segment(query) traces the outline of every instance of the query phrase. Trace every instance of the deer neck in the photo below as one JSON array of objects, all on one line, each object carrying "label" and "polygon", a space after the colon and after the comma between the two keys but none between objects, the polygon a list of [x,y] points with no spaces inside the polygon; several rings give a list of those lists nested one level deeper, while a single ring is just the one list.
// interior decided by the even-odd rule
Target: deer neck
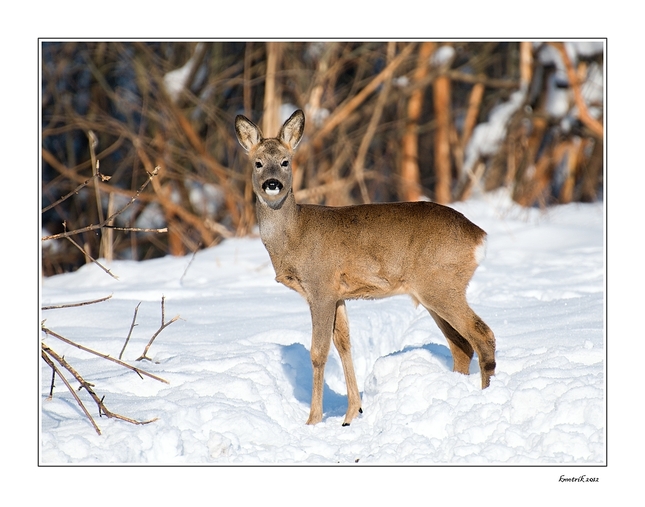
[{"label": "deer neck", "polygon": [[281,203],[270,205],[259,196],[256,203],[256,210],[261,239],[272,257],[279,254],[288,247],[289,240],[297,229],[298,208],[292,188]]}]

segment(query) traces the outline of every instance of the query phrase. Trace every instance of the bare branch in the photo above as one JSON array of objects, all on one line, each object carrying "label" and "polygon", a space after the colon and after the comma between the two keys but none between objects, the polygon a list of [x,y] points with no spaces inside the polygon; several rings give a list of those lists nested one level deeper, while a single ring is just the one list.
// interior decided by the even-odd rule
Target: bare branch
[{"label": "bare branch", "polygon": [[141,303],[142,302],[139,302],[134,311],[133,319],[130,328],[129,332],[122,349],[119,355],[119,360],[122,358],[123,354],[131,336],[133,329],[135,326],[136,319],[139,307]]},{"label": "bare branch", "polygon": [[41,310],[46,310],[66,308],[76,307],[88,305],[97,303],[102,302],[108,300],[112,298],[112,294],[106,297],[94,300],[77,303],[72,303],[56,305],[52,305],[43,307],[41,307]]},{"label": "bare branch", "polygon": [[164,383],[169,384],[169,382],[162,378],[130,365],[117,359],[110,357],[109,355],[100,353],[76,343],[43,326],[41,326],[42,331],[49,335],[54,337],[68,344],[80,349],[108,360],[116,363],[137,373],[139,376],[144,375]]},{"label": "bare branch", "polygon": [[[93,389],[94,385],[88,382],[62,357],[42,342],[41,344],[42,351],[56,360],[59,364],[70,372],[80,384],[90,395],[97,405],[100,417],[104,415],[109,418],[115,418],[138,425],[147,424],[157,420],[156,418],[146,421],[139,421],[113,412],[107,409],[103,402],[105,397],[99,398]],[[75,394],[66,380],[59,372],[59,376],[61,376],[70,390],[75,396],[86,414],[91,420],[94,425],[96,430],[100,435],[100,431],[76,394]],[[56,367],[50,362],[49,364],[54,368]]]},{"label": "bare branch", "polygon": [[[96,135],[92,130],[88,130],[87,134],[89,142],[89,146],[91,159],[93,174],[95,178],[100,176],[99,167],[99,162],[96,157],[95,149],[98,145],[98,139]],[[103,222],[104,218],[100,194],[100,189],[98,186],[94,186],[95,192],[95,196],[97,204],[97,209],[99,220],[99,222]]]},{"label": "bare branch", "polygon": [[121,227],[110,225],[104,225],[103,228],[131,232],[147,232],[164,233],[168,232],[168,227],[160,228],[147,228],[125,227]]},{"label": "bare branch", "polygon": [[86,186],[91,182],[99,176],[96,174],[90,178],[89,178],[79,185],[73,190],[55,202],[47,206],[41,210],[41,213],[44,213],[49,210],[53,208],[73,195],[77,194],[80,190]]},{"label": "bare branch", "polygon": [[65,239],[69,240],[72,244],[91,260],[92,262],[96,264],[104,271],[109,275],[118,281],[118,276],[114,275],[110,270],[105,267],[88,253],[69,236],[65,236]]},{"label": "bare branch", "polygon": [[184,272],[180,278],[180,285],[182,284],[183,280],[195,257],[197,252],[202,245],[201,241],[194,250],[190,260]]},{"label": "bare branch", "polygon": [[[79,405],[81,409],[89,419],[98,435],[101,435],[101,432],[99,428],[92,417],[87,410],[77,394],[67,380],[58,369],[50,358],[45,351],[45,347],[48,351],[52,351],[49,348],[42,344],[41,349],[41,356],[43,359],[62,380]],[[53,386],[53,380],[52,382],[52,388]]]},{"label": "bare branch", "polygon": [[162,315],[160,328],[156,331],[146,346],[142,355],[135,360],[138,361],[144,360],[153,361],[146,355],[149,349],[153,342],[160,333],[167,327],[171,324],[179,319],[181,317],[178,315],[166,323],[165,320],[165,296],[162,296],[161,305],[161,313]]},{"label": "bare branch", "polygon": [[52,370],[52,377],[50,386],[50,390],[49,395],[47,399],[50,401],[53,399],[53,393],[55,386],[55,379],[56,371],[53,367]]},{"label": "bare branch", "polygon": [[98,229],[105,227],[108,223],[131,206],[134,201],[138,198],[141,193],[154,177],[157,175],[160,168],[156,166],[152,173],[148,172],[148,177],[139,189],[127,204],[119,210],[97,224],[95,224],[78,229],[44,237],[41,238],[42,241],[63,238]]},{"label": "bare branch", "polygon": [[[358,151],[353,164],[353,170],[357,182],[358,182],[364,204],[371,202],[365,183],[365,164],[366,156],[380,120],[391,87],[392,77],[392,73],[385,77],[385,78],[385,83],[382,87],[377,99],[375,107],[364,136],[359,146]],[[387,52],[387,64],[393,59],[396,43],[394,42],[389,42]]]},{"label": "bare branch", "polygon": [[349,116],[349,114],[365,101],[367,97],[373,93],[384,81],[392,76],[394,72],[399,66],[412,52],[416,48],[416,43],[407,43],[400,54],[387,64],[385,68],[377,75],[358,93],[344,102],[331,114],[323,126],[312,135],[311,144],[318,140],[321,140]]}]

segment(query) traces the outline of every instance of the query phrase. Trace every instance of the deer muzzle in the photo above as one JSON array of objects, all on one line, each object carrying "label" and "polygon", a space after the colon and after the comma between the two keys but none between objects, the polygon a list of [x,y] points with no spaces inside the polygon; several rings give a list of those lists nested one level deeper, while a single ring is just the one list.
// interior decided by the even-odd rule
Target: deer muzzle
[{"label": "deer muzzle", "polygon": [[275,195],[279,194],[283,187],[283,184],[279,181],[275,179],[268,179],[262,184],[262,188],[265,193],[271,196],[275,196]]}]

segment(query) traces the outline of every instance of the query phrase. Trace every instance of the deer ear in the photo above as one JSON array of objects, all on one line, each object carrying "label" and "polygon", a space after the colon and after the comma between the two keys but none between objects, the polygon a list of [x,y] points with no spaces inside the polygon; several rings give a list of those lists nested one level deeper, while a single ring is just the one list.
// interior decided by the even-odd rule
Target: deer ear
[{"label": "deer ear", "polygon": [[242,115],[238,115],[235,120],[235,129],[238,141],[245,151],[248,152],[257,144],[262,140],[262,134],[259,128],[252,122]]},{"label": "deer ear", "polygon": [[279,139],[288,145],[293,150],[296,148],[300,141],[304,132],[305,118],[303,111],[298,108],[286,121],[280,130]]}]

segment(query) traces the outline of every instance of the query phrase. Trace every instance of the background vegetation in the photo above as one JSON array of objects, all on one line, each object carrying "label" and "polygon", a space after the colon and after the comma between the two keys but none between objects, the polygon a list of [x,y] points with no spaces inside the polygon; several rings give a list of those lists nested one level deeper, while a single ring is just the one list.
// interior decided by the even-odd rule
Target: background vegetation
[{"label": "background vegetation", "polygon": [[256,220],[249,172],[251,167],[236,140],[233,125],[236,114],[243,114],[259,125],[268,137],[276,134],[282,121],[296,108],[303,108],[307,117],[306,133],[294,161],[294,188],[298,201],[334,205],[429,198],[442,203],[467,198],[471,193],[505,187],[523,207],[602,199],[603,183],[603,96],[604,48],[602,42],[457,42],[364,42],[191,42],[41,41],[43,274],[48,275],[72,270],[96,257],[142,259],[168,254],[182,255],[214,244],[226,237],[251,234]]}]

